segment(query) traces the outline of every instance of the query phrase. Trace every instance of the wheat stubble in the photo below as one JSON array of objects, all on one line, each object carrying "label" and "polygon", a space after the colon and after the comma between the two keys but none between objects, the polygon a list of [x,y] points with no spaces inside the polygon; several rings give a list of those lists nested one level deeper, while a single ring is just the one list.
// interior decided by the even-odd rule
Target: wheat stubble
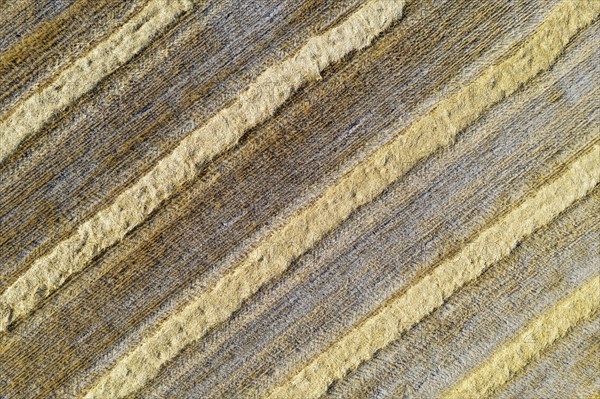
[{"label": "wheat stubble", "polygon": [[[598,257],[598,243],[594,242],[594,236],[599,233],[600,223],[589,218],[600,198],[600,189],[596,188],[587,198],[577,202],[554,221],[525,240],[506,258],[493,266],[450,298],[446,303],[396,341],[331,388],[327,398],[361,397],[371,395],[379,389],[393,396],[409,395],[417,399],[424,399],[441,394],[450,385],[457,382],[471,368],[483,362],[498,347],[572,290],[594,276],[596,272],[594,265]],[[419,362],[420,368],[411,367],[414,362]],[[563,231],[570,231],[573,235],[565,236]],[[514,315],[509,319],[505,316],[510,313]]]},{"label": "wheat stubble", "polygon": [[[50,381],[54,373],[65,375],[77,384],[82,382],[76,380],[86,373],[80,367],[91,364],[101,368],[110,363],[111,359],[101,358],[99,366],[93,362],[110,349],[112,358],[138,342],[138,327],[147,328],[147,316],[166,312],[162,305],[165,298],[181,301],[185,296],[178,293],[178,288],[186,285],[189,278],[199,278],[210,286],[215,281],[214,277],[227,271],[229,264],[221,264],[220,260],[232,250],[239,251],[237,241],[252,237],[254,228],[272,223],[276,226],[284,221],[278,213],[284,207],[286,196],[299,195],[299,204],[310,198],[305,190],[318,190],[310,184],[315,181],[323,188],[322,176],[330,183],[340,172],[335,168],[342,164],[345,169],[354,162],[352,158],[361,143],[369,143],[369,132],[380,132],[379,126],[384,128],[395,116],[364,117],[368,109],[363,106],[355,106],[356,117],[327,118],[318,132],[327,132],[325,137],[319,138],[321,144],[309,147],[305,143],[285,138],[304,129],[310,130],[319,125],[311,122],[311,127],[302,123],[307,119],[301,111],[305,107],[305,115],[319,112],[319,98],[306,95],[304,90],[293,98],[290,104],[282,109],[283,115],[276,115],[275,119],[251,134],[236,151],[219,157],[207,169],[208,175],[202,178],[202,182],[195,184],[181,196],[166,204],[167,209],[161,208],[158,214],[138,231],[133,232],[131,239],[127,238],[96,262],[93,262],[94,270],[84,273],[86,279],[101,279],[86,288],[86,281],[75,281],[57,296],[50,298],[41,310],[29,321],[16,325],[15,335],[5,341],[11,343],[7,348],[14,354],[19,346],[27,350],[28,346],[17,334],[23,333],[30,334],[41,321],[49,342],[54,342],[55,352],[62,352],[71,360],[67,366],[57,366],[55,371],[46,366],[47,373],[32,375],[33,379]],[[296,165],[316,166],[310,171],[296,173],[294,177],[285,175],[286,166],[281,165],[279,181],[276,177],[262,180],[274,182],[275,190],[266,187],[252,187],[252,193],[246,194],[240,185],[250,173],[260,176],[260,166],[257,171],[250,165],[257,161],[266,169],[302,149],[308,149],[307,162],[297,159]],[[561,138],[561,143],[541,142],[539,150],[532,146],[535,139],[528,132],[526,143],[535,155],[535,164],[549,161],[553,166],[558,158],[562,159],[581,145],[590,132],[581,136],[579,146],[572,134]],[[387,80],[373,80],[373,77],[390,77],[395,84],[401,85],[394,73],[399,67],[392,62],[389,71],[371,72],[365,79],[361,75],[366,69],[353,68],[357,73],[352,77],[361,84],[344,85],[348,88],[358,88],[367,93]],[[344,73],[344,68],[334,67],[324,73],[324,81],[306,88],[306,93],[326,92],[335,87],[333,82],[342,80],[333,78],[339,73]],[[40,360],[40,369],[51,363],[51,358],[58,359],[52,349],[43,355],[40,351],[45,344],[41,341],[29,343],[31,357]],[[330,96],[328,101],[339,105],[328,110],[344,109],[341,99],[348,97],[348,102],[361,97],[360,93],[349,95],[342,89],[337,89],[339,94]],[[382,103],[377,112],[396,111],[393,106],[399,103],[394,96],[385,97],[383,89],[380,98]],[[418,80],[410,66],[401,66],[410,76],[402,77],[405,81],[427,90],[427,86],[416,84],[427,80]],[[539,172],[536,166],[523,175],[518,168],[513,183],[522,184],[519,178],[527,176],[528,185],[532,183],[531,174]],[[250,384],[260,384],[260,375],[241,370],[239,375],[231,375],[232,381],[246,373]],[[509,25],[493,18],[492,6],[485,13],[477,14],[485,24],[491,20],[498,25]],[[411,98],[402,104],[416,103],[417,90],[404,83],[403,91]],[[461,71],[468,62],[463,56],[454,63],[450,62],[448,71]],[[66,380],[62,378],[53,383],[41,384],[38,392],[49,391],[50,387],[64,385]],[[472,56],[479,50],[477,44],[468,39],[464,53]],[[472,186],[461,191],[467,198],[470,194],[481,196],[481,187]],[[583,133],[590,126],[576,123],[555,126],[573,126],[573,132]],[[571,116],[581,122],[590,108],[582,107]],[[238,379],[229,389],[225,388],[225,382],[214,392],[235,392],[235,386],[241,386]],[[287,140],[287,147],[269,148],[268,143],[271,139],[274,144],[280,139]],[[193,242],[205,243],[200,251],[187,257],[188,250],[195,247]],[[347,145],[341,139],[330,141],[333,137],[342,138],[351,132],[354,141]],[[554,100],[562,101],[560,91],[553,88],[548,94]],[[321,154],[328,154],[327,171],[321,171]],[[251,209],[240,209],[239,204],[244,204],[243,196],[256,206]],[[268,132],[269,138],[262,141],[254,135],[262,132]],[[437,59],[439,54],[445,52],[438,49],[428,53],[434,57],[424,59]],[[309,181],[301,181],[298,188],[292,182],[297,181],[299,176],[308,176]],[[448,80],[442,73],[432,73],[441,83]],[[440,43],[450,44],[453,37],[445,34]],[[505,190],[506,200],[500,201],[503,205],[510,203],[511,194]],[[114,305],[103,298],[107,293],[117,301]],[[522,111],[536,113],[539,108],[524,107]],[[285,366],[289,370],[301,364],[293,361]],[[11,390],[20,385],[19,379],[12,379]],[[89,334],[84,330],[92,323],[100,329],[90,330]],[[490,147],[486,144],[481,147],[485,151],[496,151],[495,146]],[[567,145],[562,155],[554,151],[562,145]],[[456,42],[457,47],[448,46],[447,48],[462,51],[463,47]],[[275,198],[278,202],[272,205],[269,200],[273,197],[273,191],[277,193]],[[83,344],[72,345],[79,334]],[[204,270],[210,270],[212,277],[207,278],[202,274]],[[304,104],[294,104],[298,99],[308,99]],[[326,111],[314,119],[323,118],[331,112]],[[255,143],[261,144],[260,148],[246,148]],[[260,293],[262,298],[269,298],[268,291]],[[133,338],[132,342],[119,338],[129,336]],[[117,341],[117,353],[110,347]],[[297,116],[295,123],[289,120],[289,116]],[[527,129],[536,128],[536,124],[531,123]],[[252,198],[260,199],[262,202],[253,203]],[[479,63],[490,63],[472,57]],[[33,388],[25,388],[24,391],[33,392]],[[421,114],[416,110],[410,117]],[[203,194],[204,189],[209,189],[211,193]],[[373,53],[381,59],[384,54]],[[17,365],[17,359],[13,357],[12,363]],[[81,311],[76,312],[68,311],[76,308]],[[407,223],[414,223],[409,216]],[[474,154],[464,153],[468,158]],[[179,228],[180,222],[187,226]],[[240,161],[246,165],[235,165]],[[213,233],[216,239],[209,239]],[[420,183],[412,178],[415,185]],[[399,49],[398,54],[406,54]],[[262,362],[269,358],[266,354]],[[68,373],[69,368],[75,375]],[[497,26],[492,27],[498,33]],[[380,42],[386,42],[385,36]],[[435,89],[435,83],[429,87]],[[157,280],[157,276],[166,276]],[[472,16],[466,20],[474,20]],[[174,221],[169,215],[175,216]],[[248,183],[242,183],[248,188]],[[318,310],[314,315],[320,315]],[[239,149],[240,155],[235,154]],[[160,280],[160,284],[153,283]],[[422,200],[428,197],[423,195]]]},{"label": "wheat stubble", "polygon": [[452,387],[443,397],[448,399],[459,398],[478,398],[489,395],[493,391],[508,382],[514,374],[520,371],[546,348],[552,346],[555,342],[563,337],[578,324],[591,318],[600,308],[600,275],[596,274],[594,277],[577,287],[574,291],[545,311],[512,338],[497,349],[492,355],[468,374],[457,385]]},{"label": "wheat stubble", "polygon": [[[63,343],[77,338],[77,331],[83,335],[86,323],[102,323],[103,327],[94,332],[89,341],[85,341],[91,351],[98,353],[106,351],[112,341],[118,339],[117,331],[126,331],[160,303],[168,292],[163,290],[170,286],[175,291],[180,283],[189,279],[188,269],[190,264],[198,264],[202,267],[213,262],[211,258],[196,258],[195,260],[177,259],[181,254],[197,246],[193,241],[176,239],[190,229],[204,229],[208,234],[196,234],[194,239],[203,239],[202,249],[213,246],[218,252],[213,256],[219,256],[234,244],[236,240],[251,232],[253,226],[243,220],[225,228],[219,227],[219,220],[228,220],[235,216],[236,207],[243,206],[244,202],[251,203],[257,201],[259,205],[264,202],[266,192],[260,187],[269,187],[290,178],[294,181],[302,180],[301,176],[306,176],[312,179],[316,178],[308,165],[304,175],[288,177],[288,170],[293,169],[304,170],[302,166],[302,159],[298,159],[298,164],[289,163],[289,168],[283,163],[279,175],[252,189],[258,197],[245,197],[254,199],[244,199],[246,188],[241,188],[233,197],[241,196],[237,206],[235,202],[227,206],[235,198],[229,197],[218,199],[230,187],[237,187],[240,177],[247,176],[248,167],[243,165],[228,173],[229,177],[218,185],[211,196],[201,197],[189,206],[181,220],[176,222],[168,232],[169,236],[164,233],[149,240],[153,245],[146,243],[142,249],[135,252],[125,264],[117,260],[107,276],[89,289],[82,290],[82,297],[78,299],[81,305],[78,320],[73,320],[68,306],[52,320],[65,326],[65,330],[55,330],[61,337],[57,336],[54,342],[68,352],[73,350]],[[375,75],[355,70],[362,60],[358,60],[354,67],[346,72],[356,85],[353,89],[353,96],[347,99],[349,107],[364,95],[364,88],[373,84],[373,76],[377,77],[375,82],[384,82],[387,76],[395,79],[396,88],[405,88],[405,95],[399,91],[397,100],[407,96],[406,108],[418,102],[419,98],[411,98],[416,95],[414,89],[405,82],[419,82],[424,94],[435,89],[434,85],[448,80],[444,73],[450,70],[457,71],[463,63],[476,58],[471,58],[467,49],[457,61],[455,52],[450,56],[439,57],[437,68],[431,70],[431,76],[419,77],[411,67],[420,62],[426,62],[431,58],[436,59],[433,43],[446,49],[455,48],[463,48],[464,44],[461,40],[463,32],[457,31],[455,37],[450,36],[428,45],[427,41],[420,41],[412,36],[416,32],[411,30],[403,33],[406,45],[397,47],[395,40],[386,40],[389,50],[394,49],[395,53],[391,53],[385,60],[386,69],[378,69]],[[348,110],[348,115],[344,115],[345,123],[340,118],[339,127],[330,120],[319,121],[320,101],[309,98],[311,107],[305,110],[308,115],[314,115],[315,121],[312,126],[306,126],[306,133],[311,132],[314,138],[305,142],[288,142],[287,147],[271,152],[270,146],[285,138],[286,129],[282,129],[272,124],[273,129],[278,129],[278,133],[266,142],[254,141],[250,143],[260,143],[260,147],[246,150],[255,157],[247,160],[239,159],[235,162],[245,164],[256,163],[260,158],[263,166],[271,169],[272,165],[267,158],[256,157],[263,154],[287,158],[299,152],[297,148],[309,148],[309,153],[319,153],[321,157],[325,154],[323,148],[327,147],[328,136],[320,138],[314,147],[307,147],[308,143],[320,136],[315,133],[332,129],[336,136],[344,137],[346,131],[344,124],[352,125],[353,114],[361,111],[369,103],[369,99]],[[464,10],[459,3],[456,7],[448,9],[447,24],[461,19]],[[396,60],[402,54],[409,54],[410,49],[416,49],[403,67],[401,75],[395,76]],[[349,86],[338,86],[330,98],[322,103],[328,103],[337,98],[344,98],[344,91]],[[307,117],[302,106],[295,107],[297,113],[290,127]],[[114,315],[112,320],[99,320],[97,314],[101,309],[108,310],[108,314]],[[332,153],[331,164],[332,169],[345,155]],[[264,172],[260,168],[252,172],[252,180],[263,178]],[[368,131],[359,135],[357,131],[354,148],[364,142],[364,136]],[[431,36],[429,24],[424,24],[420,32],[425,37]],[[137,296],[132,298],[127,294],[128,290],[120,289],[125,285],[130,285]],[[375,121],[368,122],[367,129],[385,127],[386,121],[381,125],[377,125]],[[491,38],[496,34],[499,23],[495,22],[487,37]],[[211,216],[208,212],[216,212],[211,203],[217,203],[224,210]],[[162,288],[147,284],[152,280],[163,282],[166,287]],[[136,314],[126,311],[133,300],[138,310]],[[317,89],[322,93],[327,93],[332,88],[326,84]],[[199,184],[194,195],[200,195],[206,188]],[[340,109],[345,109],[346,104],[342,103],[332,110],[338,114]],[[218,234],[218,244],[209,239],[209,234]],[[57,369],[54,365],[44,378],[50,378]],[[156,259],[162,258],[166,261],[156,268]],[[179,265],[177,273],[169,272],[174,270],[171,261]],[[428,89],[425,85],[433,77],[437,78]],[[279,201],[285,201],[286,191],[282,191]],[[230,242],[224,249],[221,243],[222,239]],[[75,367],[75,363],[60,367],[66,369]],[[388,53],[379,48],[379,57]],[[383,107],[381,113],[385,114],[389,108]],[[469,32],[470,26],[464,25],[465,32]],[[335,75],[324,78],[330,82]],[[244,219],[252,221],[251,213]],[[393,96],[390,101],[390,105],[396,103]],[[43,342],[52,342],[48,336]],[[15,378],[13,383],[18,384],[20,380]],[[270,209],[271,216],[277,209]],[[39,353],[43,353],[44,349],[40,346]],[[479,6],[472,11],[479,12]],[[258,207],[256,211],[261,212],[262,207]],[[196,267],[197,273],[201,271],[200,267]],[[477,22],[478,18],[468,19]],[[484,23],[482,32],[486,32]],[[366,59],[373,56],[366,54]],[[499,6],[498,12],[504,10]],[[145,306],[139,305],[147,301]],[[187,224],[179,227],[182,222]],[[377,65],[376,60],[371,65]],[[420,42],[421,46],[414,46]],[[482,4],[481,8],[488,7]],[[110,267],[109,262],[105,268]],[[120,327],[110,328],[116,325]]]},{"label": "wheat stubble", "polygon": [[[449,98],[444,100],[428,115],[409,127],[402,136],[381,148],[327,190],[324,195],[299,214],[289,219],[284,226],[253,250],[243,262],[217,282],[215,286],[198,297],[178,313],[166,320],[155,334],[142,343],[116,365],[92,392],[91,397],[108,392],[133,392],[156,374],[163,363],[171,359],[188,344],[202,337],[211,326],[222,322],[262,285],[282,273],[293,259],[299,256],[345,219],[355,209],[370,201],[409,168],[411,164],[428,155],[438,147],[449,144],[457,133],[477,118],[479,114],[549,66],[576,32],[590,23],[600,10],[600,6],[578,7],[567,1],[558,5],[523,46],[513,55],[498,65],[488,69],[476,80]],[[313,368],[299,374],[290,385],[291,392],[308,395],[319,395],[331,380],[340,374],[340,370],[331,369],[333,377],[324,373],[330,360],[324,360],[324,365],[316,363]],[[578,195],[594,186],[589,172],[597,155],[595,149],[582,162],[582,167],[576,161],[573,166],[575,173],[582,169],[587,174],[581,177],[591,179],[573,192]],[[539,202],[549,197],[543,190],[535,199]],[[340,366],[342,375],[348,366],[342,362]],[[274,395],[287,395],[284,387]],[[124,385],[120,383],[125,377],[132,383]],[[447,288],[448,296],[456,287]],[[430,137],[424,140],[426,132],[432,132]],[[358,353],[357,359],[367,355]],[[540,51],[542,44],[546,50]]]},{"label": "wheat stubble", "polygon": [[[254,7],[241,16],[248,25],[240,25],[235,21],[218,19],[220,15],[231,14],[237,6],[234,0],[202,12],[185,15],[179,27],[156,39],[150,48],[101,83],[97,93],[76,106],[47,132],[48,137],[29,150],[30,154],[0,172],[0,191],[5,193],[0,200],[0,263],[8,265],[0,271],[0,286],[3,291],[38,258],[71,235],[77,226],[108,205],[121,192],[150,170],[161,157],[173,150],[179,140],[228,102],[270,63],[280,61],[282,56],[273,57],[271,52],[286,54],[302,44],[312,33],[311,21],[325,24],[337,17],[329,1],[311,1],[303,9],[305,20],[293,9],[293,2],[280,3],[281,14],[275,25],[265,25],[264,8]],[[276,41],[270,41],[266,33],[270,28],[281,34]],[[239,42],[247,43],[242,50],[232,44]],[[352,9],[353,0],[342,4]],[[266,10],[276,4],[264,2]],[[49,166],[45,161],[48,157],[55,161]],[[213,68],[219,69],[217,76],[210,73]],[[190,69],[199,59],[203,61]]]},{"label": "wheat stubble", "polygon": [[[112,1],[78,1],[65,8],[53,18],[39,25],[35,25],[30,33],[17,41],[4,52],[0,53],[0,120],[5,118],[12,107],[39,90],[71,62],[83,56],[100,41],[113,32],[141,9],[145,1],[126,2]],[[6,25],[19,23],[13,19],[5,21]],[[26,22],[18,27],[30,25]]]}]

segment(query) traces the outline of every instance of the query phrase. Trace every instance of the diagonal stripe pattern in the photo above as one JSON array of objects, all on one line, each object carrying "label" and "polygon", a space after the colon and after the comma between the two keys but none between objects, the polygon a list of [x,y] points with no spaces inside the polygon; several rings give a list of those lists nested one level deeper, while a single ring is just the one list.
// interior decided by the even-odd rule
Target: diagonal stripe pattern
[{"label": "diagonal stripe pattern", "polygon": [[569,330],[582,321],[589,318],[600,309],[600,276],[596,276],[578,288],[571,294],[547,310],[517,334],[515,338],[503,345],[480,366],[449,391],[443,398],[448,399],[474,399],[488,396],[496,388],[507,382],[513,374],[524,368],[532,358],[559,339],[567,334]]},{"label": "diagonal stripe pattern", "polygon": [[[344,376],[347,372],[372,356],[374,352],[386,346],[445,302],[447,298],[468,282],[478,277],[487,267],[507,256],[521,240],[552,220],[575,201],[584,196],[598,184],[600,163],[600,146],[597,146],[570,165],[566,172],[549,184],[545,185],[533,196],[482,233],[450,259],[439,265],[429,274],[395,298],[317,357],[285,384],[271,393],[270,398],[318,398],[331,382]],[[464,397],[460,393],[452,398]]]},{"label": "diagonal stripe pattern", "polygon": [[125,64],[150,43],[152,39],[183,13],[191,9],[193,3],[188,0],[151,0],[142,10],[115,32],[89,52],[86,56],[77,60],[63,71],[59,75],[53,82],[28,98],[11,111],[5,119],[0,121],[0,163],[17,149],[21,142],[39,131],[49,119],[95,87],[104,78]]},{"label": "diagonal stripe pattern", "polygon": [[[162,366],[188,344],[202,338],[209,328],[223,322],[263,285],[283,273],[293,260],[308,250],[326,234],[343,222],[355,209],[371,201],[418,161],[434,152],[437,148],[450,144],[459,132],[479,117],[486,109],[515,91],[524,83],[545,69],[555,60],[569,40],[578,30],[590,23],[600,10],[598,6],[577,8],[570,2],[563,2],[513,56],[483,72],[476,80],[440,103],[426,116],[413,124],[399,137],[378,150],[332,186],[310,206],[291,218],[253,251],[231,272],[221,278],[213,288],[201,294],[180,312],[167,319],[156,332],[120,361],[87,396],[89,398],[125,394],[136,389],[158,372]],[[132,381],[132,385],[121,385],[123,380]]]},{"label": "diagonal stripe pattern", "polygon": [[251,86],[242,92],[234,103],[220,111],[204,125],[187,136],[172,153],[163,158],[153,169],[130,188],[118,196],[114,203],[81,225],[73,235],[59,244],[47,255],[37,260],[28,271],[3,293],[0,299],[0,331],[5,330],[10,323],[34,310],[37,303],[60,287],[70,276],[82,270],[91,260],[105,249],[121,240],[127,233],[140,224],[166,199],[176,192],[181,186],[195,178],[198,169],[206,162],[235,145],[244,132],[270,117],[300,86],[320,77],[320,72],[329,65],[340,60],[351,51],[359,50],[367,46],[395,20],[401,16],[404,1],[373,0],[367,3],[342,23],[321,35],[312,38],[292,57],[264,71]]},{"label": "diagonal stripe pattern", "polygon": [[[229,1],[196,7],[197,0],[142,0],[132,9],[112,0],[102,0],[77,29],[65,30],[67,18],[81,18],[85,4],[35,5],[35,0],[23,0],[22,5],[6,4],[8,16],[25,7],[31,11],[7,40],[28,51],[7,59],[6,114],[0,116],[0,175],[6,176],[6,196],[0,196],[0,256],[7,264],[0,278],[0,392],[11,397],[263,397],[276,398],[415,397],[475,398],[495,396],[586,397],[598,390],[595,359],[600,293],[597,211],[600,192],[600,143],[595,122],[598,87],[590,78],[597,71],[595,39],[600,35],[600,1],[568,0],[406,2],[402,0],[269,1],[250,5]],[[94,98],[93,111],[76,111],[88,127],[109,119],[115,132],[86,130],[64,149],[52,143],[78,135],[78,121],[63,131],[40,137],[61,112],[79,107],[81,96]],[[175,114],[201,106],[204,120],[179,132],[175,141],[163,137]],[[108,78],[127,99],[114,104],[111,88],[103,95],[93,88]],[[124,70],[124,66],[152,43],[151,51]],[[0,32],[12,32],[7,18],[0,18]],[[52,70],[53,54],[66,57]],[[135,75],[137,84],[125,87],[120,84]],[[97,163],[112,148],[119,154]],[[45,30],[28,30],[43,22]]]}]

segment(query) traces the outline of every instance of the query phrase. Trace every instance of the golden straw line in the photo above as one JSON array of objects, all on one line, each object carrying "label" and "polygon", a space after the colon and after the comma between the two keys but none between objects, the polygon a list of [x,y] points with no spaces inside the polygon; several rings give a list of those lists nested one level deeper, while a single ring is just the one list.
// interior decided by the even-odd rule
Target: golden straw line
[{"label": "golden straw line", "polygon": [[136,390],[157,374],[163,364],[174,357],[188,344],[202,338],[209,328],[224,321],[264,284],[282,274],[292,261],[313,246],[329,232],[340,224],[355,210],[373,199],[417,162],[442,146],[450,144],[459,132],[477,119],[486,109],[514,92],[523,84],[550,66],[576,32],[590,23],[600,10],[600,3],[567,1],[556,8],[523,47],[505,61],[488,69],[476,80],[452,96],[442,101],[427,115],[409,127],[405,133],[381,148],[328,189],[323,195],[307,208],[290,219],[255,249],[234,269],[219,280],[213,288],[197,297],[180,312],[167,319],[158,330],[122,359],[116,365],[88,394],[88,398],[125,395]]},{"label": "golden straw line", "polygon": [[[575,201],[583,197],[596,186],[600,177],[598,173],[600,166],[600,146],[596,145],[593,149],[572,163],[566,172],[552,182],[544,186],[534,195],[483,232],[451,258],[443,262],[422,279],[385,305],[314,359],[298,373],[270,394],[269,399],[282,398],[316,398],[323,394],[331,382],[342,378],[361,363],[371,358],[376,351],[385,347],[445,302],[451,295],[468,282],[474,280],[489,266],[507,256],[520,241],[551,221]],[[467,398],[458,394],[457,398]]]},{"label": "golden straw line", "polygon": [[581,286],[573,293],[559,302],[549,309],[527,326],[513,339],[506,343],[497,350],[482,364],[444,395],[445,399],[472,399],[486,397],[496,388],[508,382],[512,376],[527,365],[533,358],[556,341],[567,334],[569,330],[580,322],[591,317],[600,307],[600,276],[596,276]]},{"label": "golden straw line", "polygon": [[41,300],[57,289],[73,274],[81,271],[97,255],[110,246],[120,241],[126,234],[145,220],[147,216],[184,184],[195,178],[199,166],[235,145],[244,132],[270,117],[300,86],[320,77],[320,72],[329,65],[340,60],[350,52],[366,47],[396,19],[401,16],[404,0],[370,0],[342,23],[319,36],[312,37],[294,56],[265,70],[251,85],[242,92],[234,103],[220,111],[204,125],[183,139],[176,149],[131,187],[117,197],[115,202],[78,227],[77,231],[69,238],[61,242],[47,255],[39,259],[0,296],[0,332],[6,329],[11,322],[30,313]]},{"label": "golden straw line", "polygon": [[50,117],[64,109],[83,95],[91,90],[105,77],[123,65],[150,43],[153,38],[181,14],[191,8],[192,4],[191,0],[152,0],[145,7],[105,40],[100,43],[85,56],[77,60],[60,73],[53,82],[18,105],[9,113],[7,118],[0,121],[0,163],[18,148],[21,142],[40,130]]}]

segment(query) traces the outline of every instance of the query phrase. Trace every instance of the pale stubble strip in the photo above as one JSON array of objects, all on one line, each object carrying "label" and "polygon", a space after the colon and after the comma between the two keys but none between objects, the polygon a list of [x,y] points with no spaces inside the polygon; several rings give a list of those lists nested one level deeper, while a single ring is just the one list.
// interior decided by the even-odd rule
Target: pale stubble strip
[{"label": "pale stubble strip", "polygon": [[75,61],[60,73],[55,80],[17,105],[0,124],[0,164],[16,150],[22,141],[39,131],[52,116],[64,109],[93,88],[104,78],[125,64],[144,48],[162,31],[180,15],[192,8],[192,0],[151,0],[147,5],[122,26],[83,57]]},{"label": "pale stubble strip", "polygon": [[312,247],[329,232],[339,225],[356,209],[372,200],[416,163],[442,146],[450,145],[460,131],[472,123],[488,108],[514,92],[522,85],[550,66],[576,32],[590,23],[600,10],[600,3],[574,2],[568,1],[560,4],[536,30],[525,44],[512,56],[483,72],[476,80],[441,102],[427,115],[412,125],[394,140],[381,148],[326,190],[322,197],[290,219],[257,247],[229,273],[222,277],[214,286],[191,301],[183,310],[167,319],[157,330],[117,364],[88,394],[88,398],[125,395],[136,390],[157,374],[162,365],[174,357],[187,345],[203,337],[209,328],[223,322],[263,285],[284,272],[292,261]]},{"label": "pale stubble strip", "polygon": [[499,348],[487,359],[447,392],[443,398],[448,399],[475,399],[488,396],[496,388],[505,384],[518,372],[527,366],[532,359],[565,335],[577,324],[591,317],[600,307],[600,276],[596,276],[578,288],[571,294],[554,305],[516,334],[514,338],[504,344]]},{"label": "pale stubble strip", "polygon": [[120,241],[127,233],[140,224],[166,199],[172,195],[184,184],[194,179],[200,166],[235,145],[245,132],[268,118],[300,87],[310,81],[319,79],[321,71],[329,65],[340,60],[351,52],[365,48],[395,20],[401,17],[404,0],[373,0],[368,2],[343,22],[321,35],[313,37],[293,56],[267,69],[228,106],[220,111],[203,125],[183,139],[174,151],[161,160],[154,168],[131,187],[118,196],[114,202],[78,227],[74,234],[60,243],[47,255],[40,258],[0,296],[0,332],[5,331],[9,324],[33,311],[39,302],[56,290],[72,275],[84,269],[92,259],[108,247]]},{"label": "pale stubble strip", "polygon": [[[570,205],[590,192],[598,184],[600,165],[600,146],[596,145],[593,149],[572,163],[565,173],[552,182],[544,186],[534,195],[483,232],[473,241],[465,246],[454,256],[438,265],[435,269],[400,295],[390,301],[315,358],[298,373],[272,392],[269,398],[301,398],[305,399],[316,398],[323,394],[331,382],[342,378],[361,363],[371,358],[376,351],[385,347],[444,303],[454,293],[467,283],[477,278],[490,266],[510,254],[517,244],[536,230],[550,222]],[[505,377],[502,373],[491,379],[491,375],[504,365],[495,359],[459,387],[448,397],[455,398],[485,397],[476,395],[482,392],[479,388],[495,384]],[[558,322],[562,327],[569,326],[579,318],[570,317]],[[517,350],[523,347],[517,343],[509,348]],[[501,353],[500,357],[505,360],[512,354]],[[526,357],[510,367],[518,367]],[[476,392],[469,396],[468,392]],[[538,346],[545,342],[540,341]]]}]

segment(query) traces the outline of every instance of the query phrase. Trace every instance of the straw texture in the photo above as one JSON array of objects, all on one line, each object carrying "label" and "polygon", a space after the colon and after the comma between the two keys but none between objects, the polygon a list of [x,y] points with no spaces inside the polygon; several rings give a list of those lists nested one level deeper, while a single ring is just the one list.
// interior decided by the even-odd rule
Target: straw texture
[{"label": "straw texture", "polygon": [[511,398],[589,398],[600,394],[599,331],[600,323],[600,131],[598,123],[600,96],[600,2],[587,0],[459,1],[366,0],[293,0],[253,2],[185,0],[19,1],[3,3],[0,15],[0,398],[9,398]]}]

